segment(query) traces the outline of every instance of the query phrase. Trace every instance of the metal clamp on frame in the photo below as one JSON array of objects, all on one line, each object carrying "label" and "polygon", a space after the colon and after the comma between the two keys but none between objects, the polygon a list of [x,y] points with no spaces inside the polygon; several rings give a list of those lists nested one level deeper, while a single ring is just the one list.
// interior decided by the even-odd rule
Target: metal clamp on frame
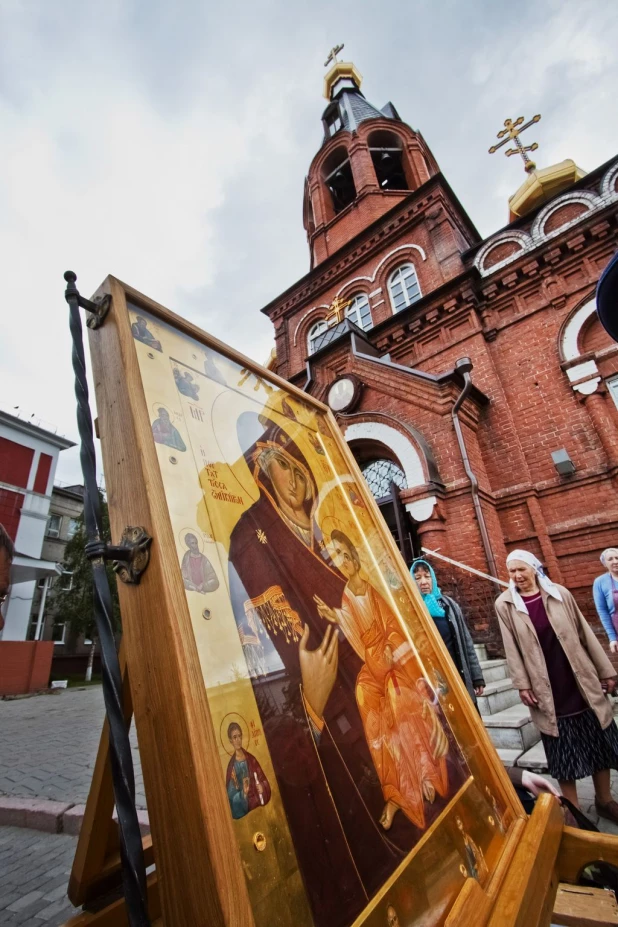
[{"label": "metal clamp on frame", "polygon": [[111,545],[98,540],[88,541],[85,546],[86,556],[91,562],[99,558],[105,561],[112,561],[113,568],[120,580],[126,584],[136,585],[140,583],[141,577],[149,563],[152,538],[142,526],[127,526],[124,530],[119,545]]}]

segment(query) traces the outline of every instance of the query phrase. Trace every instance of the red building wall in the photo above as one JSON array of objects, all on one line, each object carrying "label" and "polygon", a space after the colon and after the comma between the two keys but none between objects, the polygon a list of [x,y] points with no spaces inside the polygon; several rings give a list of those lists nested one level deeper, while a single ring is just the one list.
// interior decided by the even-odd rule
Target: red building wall
[{"label": "red building wall", "polygon": [[34,455],[34,450],[0,436],[0,482],[7,483],[23,488],[27,487],[31,467]]},{"label": "red building wall", "polygon": [[[369,226],[359,210],[349,209],[337,248],[304,278],[264,309],[275,326],[278,372],[302,387],[306,380],[307,332],[338,296],[345,299],[362,292],[369,297],[374,327],[365,334],[373,349],[396,364],[438,376],[446,375],[463,356],[473,359],[472,382],[487,400],[483,406],[469,402],[462,410],[462,426],[471,465],[479,481],[481,503],[499,570],[503,578],[506,551],[523,546],[540,556],[554,578],[571,589],[602,640],[606,643],[592,605],[591,584],[602,568],[597,557],[605,547],[618,545],[618,412],[602,381],[618,373],[618,348],[610,343],[593,314],[582,331],[578,350],[582,360],[595,360],[600,380],[590,395],[577,391],[567,376],[570,359],[562,356],[562,334],[578,309],[593,299],[597,280],[618,245],[618,200],[608,179],[616,165],[604,165],[549,203],[486,242],[481,243],[443,177],[436,175]],[[358,359],[344,339],[311,359],[311,394],[325,401],[329,383],[346,372],[355,373],[366,386],[356,415],[387,414],[417,429],[431,448],[443,484],[439,501],[440,516],[418,530],[440,531],[443,552],[479,569],[488,567],[450,412],[461,385],[427,384],[403,371]],[[387,289],[389,274],[404,261],[414,262],[423,298],[407,309],[393,316]],[[497,650],[500,639],[496,623],[482,616],[475,625],[482,638]],[[576,468],[572,477],[558,474],[550,453],[565,448]]]}]

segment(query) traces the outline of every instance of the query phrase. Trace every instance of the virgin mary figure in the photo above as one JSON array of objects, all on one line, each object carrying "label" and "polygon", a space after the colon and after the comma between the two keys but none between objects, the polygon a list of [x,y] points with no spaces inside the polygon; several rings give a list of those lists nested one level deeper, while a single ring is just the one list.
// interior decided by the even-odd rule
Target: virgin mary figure
[{"label": "virgin mary figure", "polygon": [[[318,500],[317,485],[305,456],[286,431],[269,418],[244,412],[237,425],[242,452],[260,492],[257,501],[241,516],[232,533],[229,554],[230,595],[241,641],[257,636],[263,648],[262,675],[249,671],[300,869],[317,927],[342,927],[351,923],[374,893],[408,853],[423,832],[404,815],[396,815],[387,834],[379,822],[384,809],[382,789],[365,736],[354,690],[363,662],[347,639],[320,617],[314,598],[317,593],[328,608],[340,607],[346,581],[331,559],[314,516]],[[445,804],[440,796],[433,805],[437,814]]]}]

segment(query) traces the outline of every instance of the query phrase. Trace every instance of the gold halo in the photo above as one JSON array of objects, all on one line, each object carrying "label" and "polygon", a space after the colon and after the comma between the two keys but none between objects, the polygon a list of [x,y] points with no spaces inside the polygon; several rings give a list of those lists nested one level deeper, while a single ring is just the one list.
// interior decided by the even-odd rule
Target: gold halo
[{"label": "gold halo", "polygon": [[230,712],[223,717],[220,727],[220,742],[225,752],[230,756],[234,756],[235,750],[230,748],[230,743],[227,737],[227,729],[232,722],[238,723],[241,727],[243,739],[243,750],[249,745],[249,727],[243,716],[235,712]]},{"label": "gold halo", "polygon": [[185,527],[179,532],[177,536],[181,546],[184,549],[188,549],[184,539],[187,533],[193,534],[198,539],[198,548],[201,554],[204,552],[204,543],[213,543],[215,539],[211,536],[207,536],[205,532],[197,528],[191,527]]},{"label": "gold halo", "polygon": [[153,402],[151,406],[154,415],[158,418],[158,409],[163,408],[169,413],[170,419],[172,422],[177,413],[174,412],[166,403],[162,402]]},{"label": "gold halo", "polygon": [[324,537],[327,547],[330,547],[332,532],[337,530],[348,537],[350,541],[354,546],[361,561],[361,566],[363,563],[363,554],[366,543],[359,529],[351,519],[344,521],[334,515],[327,515],[319,521],[319,525]]}]

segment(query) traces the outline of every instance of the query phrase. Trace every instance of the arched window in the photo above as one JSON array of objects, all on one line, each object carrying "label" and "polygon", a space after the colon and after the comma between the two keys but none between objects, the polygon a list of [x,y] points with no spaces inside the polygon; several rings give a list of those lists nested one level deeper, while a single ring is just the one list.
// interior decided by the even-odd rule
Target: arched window
[{"label": "arched window", "polygon": [[393,312],[396,313],[406,308],[416,301],[421,298],[421,292],[415,268],[412,263],[408,263],[399,267],[391,276],[389,280],[388,286]]},{"label": "arched window", "polygon": [[364,330],[369,330],[373,325],[368,298],[366,294],[357,294],[352,300],[345,312],[347,318],[358,326]]},{"label": "arched window", "polygon": [[404,472],[398,465],[387,459],[376,459],[362,467],[363,478],[364,477],[374,498],[381,499],[389,495],[391,491],[391,484],[394,482],[399,489],[403,489],[407,488],[407,484]]},{"label": "arched window", "polygon": [[318,342],[320,341],[321,337],[328,327],[327,323],[323,318],[314,324],[310,329],[308,333],[307,339],[308,353],[311,354],[315,352],[319,346]]}]

